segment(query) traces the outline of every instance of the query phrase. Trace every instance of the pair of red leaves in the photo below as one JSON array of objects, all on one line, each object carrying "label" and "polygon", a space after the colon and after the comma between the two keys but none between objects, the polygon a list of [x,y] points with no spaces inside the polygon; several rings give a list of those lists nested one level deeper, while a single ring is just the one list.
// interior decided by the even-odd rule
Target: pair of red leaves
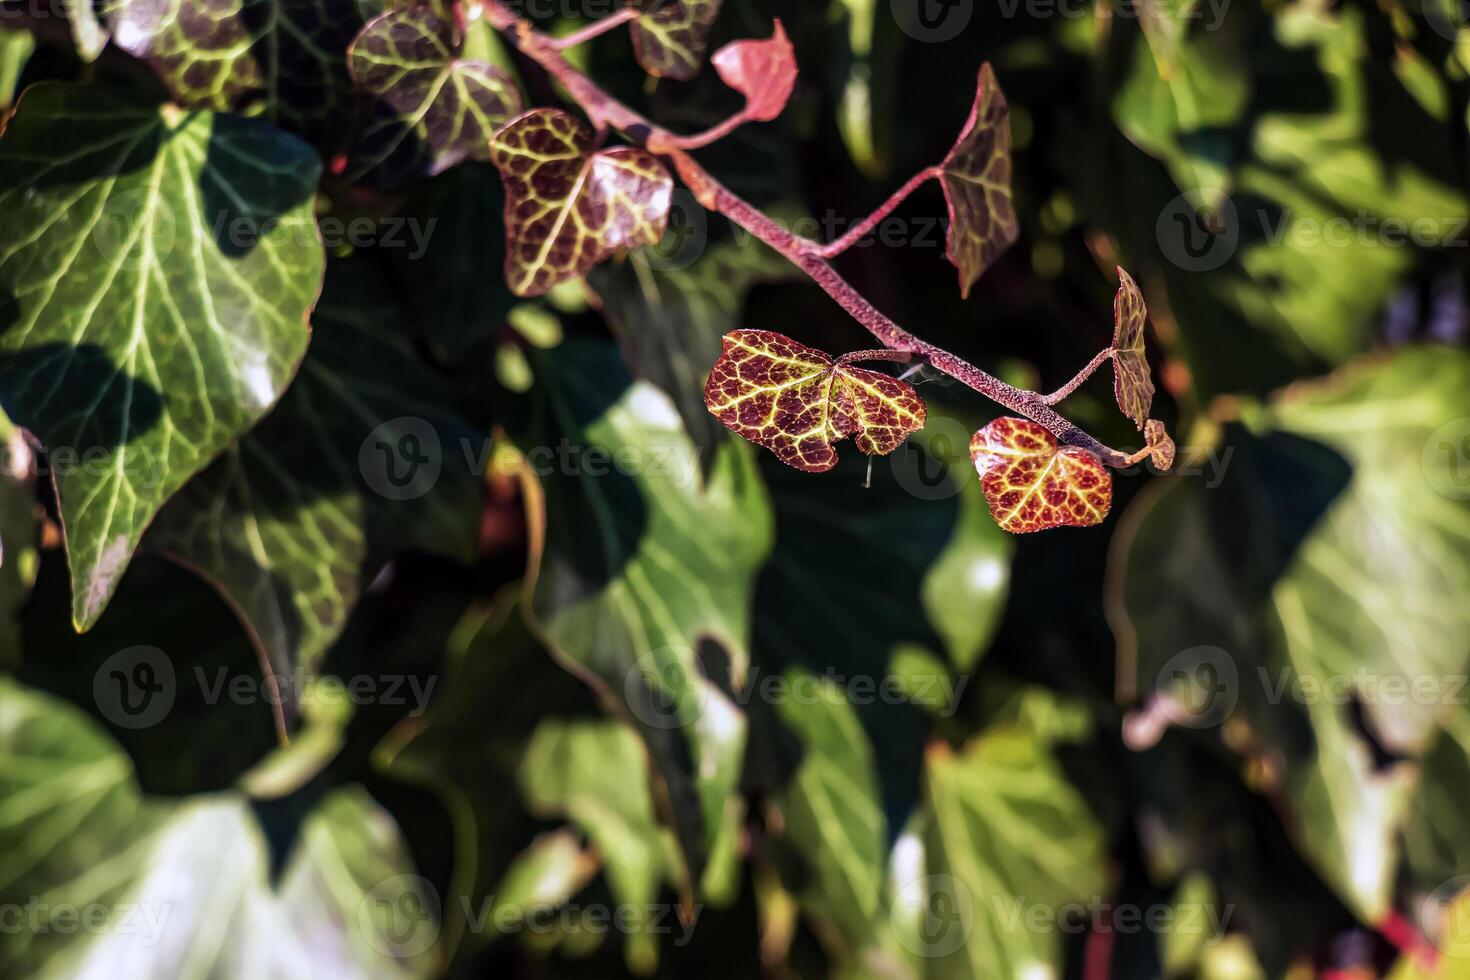
[{"label": "pair of red leaves", "polygon": [[[869,354],[835,358],[771,331],[739,330],[727,336],[706,388],[706,405],[712,414],[735,433],[774,452],[784,463],[808,472],[825,472],[837,464],[834,443],[852,435],[860,452],[885,456],[925,424],[926,408],[912,385],[887,375],[850,366]],[[975,433],[969,450],[993,517],[1007,532],[1026,533],[1059,526],[1089,526],[1101,523],[1111,510],[1112,475],[1096,455],[1078,447],[1061,447],[1048,429],[1027,419],[1002,417]],[[1141,339],[1147,312],[1139,289],[1122,269],[1115,306],[1115,392],[1120,408],[1131,417],[1146,419],[1154,390]],[[1172,465],[1173,446],[1159,422],[1145,421],[1150,452],[1162,470]]]}]

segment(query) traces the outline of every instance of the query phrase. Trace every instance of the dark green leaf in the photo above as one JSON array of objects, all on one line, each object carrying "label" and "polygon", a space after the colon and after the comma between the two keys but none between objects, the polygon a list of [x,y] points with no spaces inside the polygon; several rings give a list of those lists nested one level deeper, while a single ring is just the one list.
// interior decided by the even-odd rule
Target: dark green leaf
[{"label": "dark green leaf", "polygon": [[354,101],[346,60],[346,48],[360,27],[381,8],[378,0],[118,0],[112,8],[110,23],[117,46],[154,67],[179,103],[190,108],[239,111],[259,105],[265,118],[320,146],[335,148],[350,125]]},{"label": "dark green leaf", "polygon": [[240,612],[277,672],[315,671],[323,654],[339,635],[360,594],[385,559],[400,547],[431,551],[468,561],[473,557],[479,518],[484,444],[448,405],[446,384],[421,364],[406,336],[402,311],[372,257],[331,263],[322,300],[315,313],[312,343],[295,382],[270,416],[167,504],[145,544],[176,556],[208,577]]},{"label": "dark green leaf", "polygon": [[[282,394],[308,344],[307,316],[320,287],[324,256],[311,213],[319,162],[306,145],[262,122],[130,102],[96,88],[46,84],[29,89],[0,143],[0,208],[10,216],[0,233],[0,392],[14,422],[31,430],[50,449],[74,583],[76,624],[85,629],[101,615],[144,530],[167,498],[263,416]],[[74,144],[79,130],[89,137],[83,151]]]},{"label": "dark green leaf", "polygon": [[747,448],[732,441],[717,446],[706,472],[668,397],[647,382],[630,382],[613,346],[569,341],[554,350],[533,355],[539,396],[533,420],[516,433],[517,444],[542,480],[547,536],[532,607],[548,643],[626,709],[650,747],[658,777],[665,782],[685,866],[678,875],[686,889],[697,885],[712,855],[730,847],[740,806],[734,790],[744,749],[746,722],[730,695],[744,680],[749,662],[749,610],[755,574],[770,545],[770,510]]},{"label": "dark green leaf", "polygon": [[1450,683],[1466,669],[1462,637],[1470,627],[1465,605],[1449,599],[1470,589],[1470,506],[1459,469],[1470,402],[1470,355],[1445,349],[1407,348],[1389,358],[1356,363],[1328,380],[1290,389],[1268,406],[1249,407],[1212,451],[1218,487],[1195,475],[1165,482],[1126,516],[1120,579],[1114,585],[1126,611],[1122,668],[1157,713],[1191,727],[1209,728],[1230,718],[1236,746],[1273,755],[1267,787],[1290,801],[1288,827],[1321,875],[1366,922],[1378,921],[1387,907],[1397,859],[1396,839],[1414,772],[1412,765],[1378,758],[1352,713],[1350,699],[1360,701],[1367,732],[1394,756],[1416,757],[1426,749],[1445,701],[1393,695],[1391,684]]}]

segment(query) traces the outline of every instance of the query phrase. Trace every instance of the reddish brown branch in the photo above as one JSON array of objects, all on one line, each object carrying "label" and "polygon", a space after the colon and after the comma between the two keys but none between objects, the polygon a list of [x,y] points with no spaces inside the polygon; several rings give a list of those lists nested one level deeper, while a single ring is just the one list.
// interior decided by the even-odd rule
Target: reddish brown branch
[{"label": "reddish brown branch", "polygon": [[509,37],[519,50],[554,77],[599,130],[608,126],[624,133],[633,142],[670,160],[679,176],[702,205],[723,215],[793,262],[887,348],[924,358],[928,363],[1010,410],[1047,428],[1063,444],[1089,450],[1110,466],[1125,467],[1129,456],[1106,446],[1053,410],[1042,395],[1013,387],[964,360],[909,333],[877,309],[827,263],[823,255],[861,228],[865,234],[911,191],[938,172],[925,171],[909,182],[881,211],[829,246],[796,235],[726,188],[684,151],[684,139],[662,128],[611,96],[564,58],[555,40],[538,32],[500,0],[479,0],[491,25]]}]

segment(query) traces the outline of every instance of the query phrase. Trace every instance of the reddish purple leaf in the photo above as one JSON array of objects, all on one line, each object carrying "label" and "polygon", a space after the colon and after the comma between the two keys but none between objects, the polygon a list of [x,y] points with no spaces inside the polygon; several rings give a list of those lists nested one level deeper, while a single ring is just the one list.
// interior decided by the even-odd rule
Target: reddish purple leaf
[{"label": "reddish purple leaf", "polygon": [[1098,458],[1087,451],[1073,447],[1059,448],[1054,436],[1046,428],[1030,420],[1002,417],[976,432],[971,442],[971,455],[994,520],[1002,529],[1014,533],[1029,533],[1063,525],[1088,526],[1102,523],[1111,508],[1112,489],[1111,475]]},{"label": "reddish purple leaf", "polygon": [[635,56],[645,71],[652,75],[686,81],[698,74],[704,60],[708,34],[719,12],[723,0],[632,0],[632,5],[640,11],[640,16],[631,25]]},{"label": "reddish purple leaf", "polygon": [[1144,333],[1147,311],[1141,292],[1129,274],[1120,267],[1116,270],[1121,281],[1115,299],[1114,371],[1115,381],[1115,397],[1120,409],[1142,430],[1148,415],[1155,390],[1145,353]]},{"label": "reddish purple leaf", "polygon": [[988,267],[1018,238],[1019,227],[1012,203],[1010,145],[1007,104],[988,62],[981,67],[976,98],[970,116],[960,138],[940,166],[941,180],[949,211],[948,258],[958,268],[962,295],[968,297],[971,288]]},{"label": "reddish purple leaf", "polygon": [[579,277],[618,250],[656,244],[666,229],[673,183],[665,167],[651,153],[628,146],[592,151],[593,132],[573,115],[555,109],[536,109],[516,117],[495,133],[490,145],[491,159],[500,172],[506,189],[505,217],[507,244],[505,275],[511,290],[521,296],[540,295],[562,282]]},{"label": "reddish purple leaf", "polygon": [[927,408],[909,384],[878,372],[858,368],[772,331],[737,330],[723,337],[723,353],[713,368],[706,389],[706,406],[721,423],[746,439],[773,451],[782,462],[810,473],[833,469],[838,458],[832,443],[853,435],[859,451],[869,455],[885,455],[894,451],[910,433],[924,427]]}]

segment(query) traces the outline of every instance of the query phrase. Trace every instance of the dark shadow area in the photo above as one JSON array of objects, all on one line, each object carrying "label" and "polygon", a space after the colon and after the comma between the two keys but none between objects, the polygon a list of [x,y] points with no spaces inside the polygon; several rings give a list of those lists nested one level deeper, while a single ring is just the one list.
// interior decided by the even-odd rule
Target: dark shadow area
[{"label": "dark shadow area", "polygon": [[[12,421],[32,431],[57,458],[57,472],[85,465],[88,451],[121,449],[151,431],[163,416],[166,397],[147,382],[119,370],[108,351],[90,342],[74,346],[47,342],[0,356],[0,404]],[[0,295],[0,319],[7,315],[5,299]],[[14,320],[0,323],[0,334],[11,326]],[[76,457],[65,461],[58,455],[64,451]],[[157,466],[157,461],[143,460],[142,467]]]},{"label": "dark shadow area", "polygon": [[[875,467],[871,488],[863,488],[868,459],[844,442],[838,468],[824,475],[803,474],[762,453],[761,464],[776,512],[776,546],[758,580],[754,605],[756,613],[748,706],[752,731],[748,761],[752,792],[770,793],[787,785],[807,750],[779,717],[782,711],[803,711],[798,703],[783,707],[765,703],[761,680],[793,670],[831,679],[848,694],[854,713],[868,736],[890,844],[901,831],[918,798],[924,746],[933,728],[933,719],[921,706],[848,688],[857,678],[877,689],[893,671],[893,658],[902,646],[930,651],[940,669],[950,669],[943,642],[929,624],[921,592],[925,573],[949,543],[960,512],[958,498],[918,499],[897,484],[887,466]],[[899,451],[925,454],[917,444],[911,443]]]},{"label": "dark shadow area", "polygon": [[[311,149],[264,121],[234,116],[215,116],[198,182],[204,223],[224,257],[238,260],[253,251],[260,242],[283,234],[278,226],[285,213],[311,200],[316,192],[316,181],[305,179],[316,172],[317,156]],[[309,227],[291,233],[309,237],[296,244],[306,247],[312,234]]]},{"label": "dark shadow area", "polygon": [[[144,793],[175,797],[226,789],[276,744],[269,705],[258,696],[260,671],[255,652],[229,610],[202,580],[170,563],[141,556],[135,560],[107,611],[91,631],[79,635],[70,627],[70,584],[64,556],[58,551],[45,552],[33,597],[21,616],[24,655],[17,675],[21,681],[66,699],[92,716],[131,758]],[[151,671],[144,675],[120,653],[149,646],[166,658],[173,676],[150,659]],[[231,682],[240,679],[247,684],[232,692]],[[133,682],[141,677],[149,682],[146,687]]]}]

